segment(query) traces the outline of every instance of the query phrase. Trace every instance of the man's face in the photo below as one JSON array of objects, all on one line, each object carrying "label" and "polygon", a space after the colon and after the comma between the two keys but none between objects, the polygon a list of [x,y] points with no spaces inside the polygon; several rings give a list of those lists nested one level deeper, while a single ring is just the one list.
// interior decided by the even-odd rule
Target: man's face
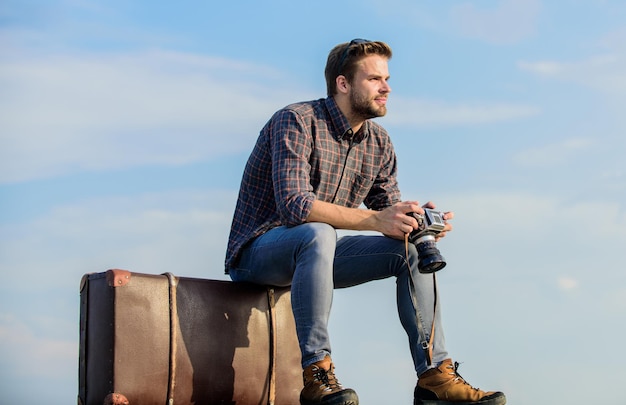
[{"label": "man's face", "polygon": [[387,111],[386,106],[388,95],[391,89],[388,83],[389,78],[387,58],[379,55],[370,55],[365,57],[358,63],[356,73],[350,87],[349,96],[352,115],[362,119],[367,119],[384,116]]}]

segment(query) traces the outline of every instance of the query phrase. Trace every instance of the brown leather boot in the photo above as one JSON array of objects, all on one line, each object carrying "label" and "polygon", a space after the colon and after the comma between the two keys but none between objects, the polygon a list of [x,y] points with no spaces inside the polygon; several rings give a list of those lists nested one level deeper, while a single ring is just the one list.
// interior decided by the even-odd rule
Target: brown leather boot
[{"label": "brown leather boot", "polygon": [[303,371],[304,387],[301,392],[300,399],[301,405],[358,405],[358,397],[355,391],[348,388],[344,388],[338,381],[334,373],[334,365],[328,355],[324,359],[309,366]]},{"label": "brown leather boot", "polygon": [[414,405],[458,405],[462,404],[467,405],[475,404],[486,405],[502,405],[506,404],[506,396],[501,392],[485,392],[470,385],[457,373],[458,363],[452,363],[452,360],[446,359],[443,363],[436,368],[431,369],[420,375],[414,393]]}]

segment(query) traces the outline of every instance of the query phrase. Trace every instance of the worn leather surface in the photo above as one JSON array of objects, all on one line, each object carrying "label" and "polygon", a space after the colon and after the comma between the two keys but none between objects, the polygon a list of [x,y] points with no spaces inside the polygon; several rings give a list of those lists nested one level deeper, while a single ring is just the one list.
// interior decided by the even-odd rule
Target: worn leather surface
[{"label": "worn leather surface", "polygon": [[[81,320],[79,374],[79,398],[85,405],[102,404],[105,397],[112,392],[123,394],[131,404],[166,404],[169,396],[178,404],[196,404],[259,405],[268,403],[271,356],[271,324],[266,287],[222,281],[176,277],[175,298],[176,321],[171,323],[170,292],[167,276],[133,273],[124,285],[114,287],[108,284],[106,273],[89,274],[81,284]],[[302,382],[299,351],[288,288],[279,288],[275,290],[276,366],[276,405],[297,405]],[[173,334],[169,326],[173,324],[176,329]],[[176,341],[169,341],[172,334]]]}]

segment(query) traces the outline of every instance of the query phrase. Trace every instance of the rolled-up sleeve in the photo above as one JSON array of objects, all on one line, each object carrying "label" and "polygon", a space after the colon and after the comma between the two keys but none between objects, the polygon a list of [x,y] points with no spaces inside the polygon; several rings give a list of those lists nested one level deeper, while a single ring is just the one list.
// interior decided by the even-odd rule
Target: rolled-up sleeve
[{"label": "rolled-up sleeve", "polygon": [[309,126],[305,125],[302,118],[298,113],[291,110],[283,110],[276,116],[269,134],[272,147],[272,177],[276,207],[282,223],[287,226],[294,226],[304,223],[310,214],[313,202],[316,198],[310,179],[310,173],[311,169],[309,160],[313,147]]}]

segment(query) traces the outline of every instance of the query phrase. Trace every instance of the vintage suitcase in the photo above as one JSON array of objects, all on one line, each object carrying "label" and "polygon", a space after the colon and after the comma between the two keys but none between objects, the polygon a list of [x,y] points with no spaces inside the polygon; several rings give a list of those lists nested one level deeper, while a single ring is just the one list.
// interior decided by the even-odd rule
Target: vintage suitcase
[{"label": "vintage suitcase", "polygon": [[81,281],[80,300],[79,405],[101,405],[108,394],[117,393],[126,397],[130,405],[196,404],[259,405],[265,404],[288,405],[298,404],[302,381],[300,355],[288,288],[274,288],[224,281],[177,277],[171,274],[149,275],[120,270],[110,270],[104,273],[86,274]]}]

